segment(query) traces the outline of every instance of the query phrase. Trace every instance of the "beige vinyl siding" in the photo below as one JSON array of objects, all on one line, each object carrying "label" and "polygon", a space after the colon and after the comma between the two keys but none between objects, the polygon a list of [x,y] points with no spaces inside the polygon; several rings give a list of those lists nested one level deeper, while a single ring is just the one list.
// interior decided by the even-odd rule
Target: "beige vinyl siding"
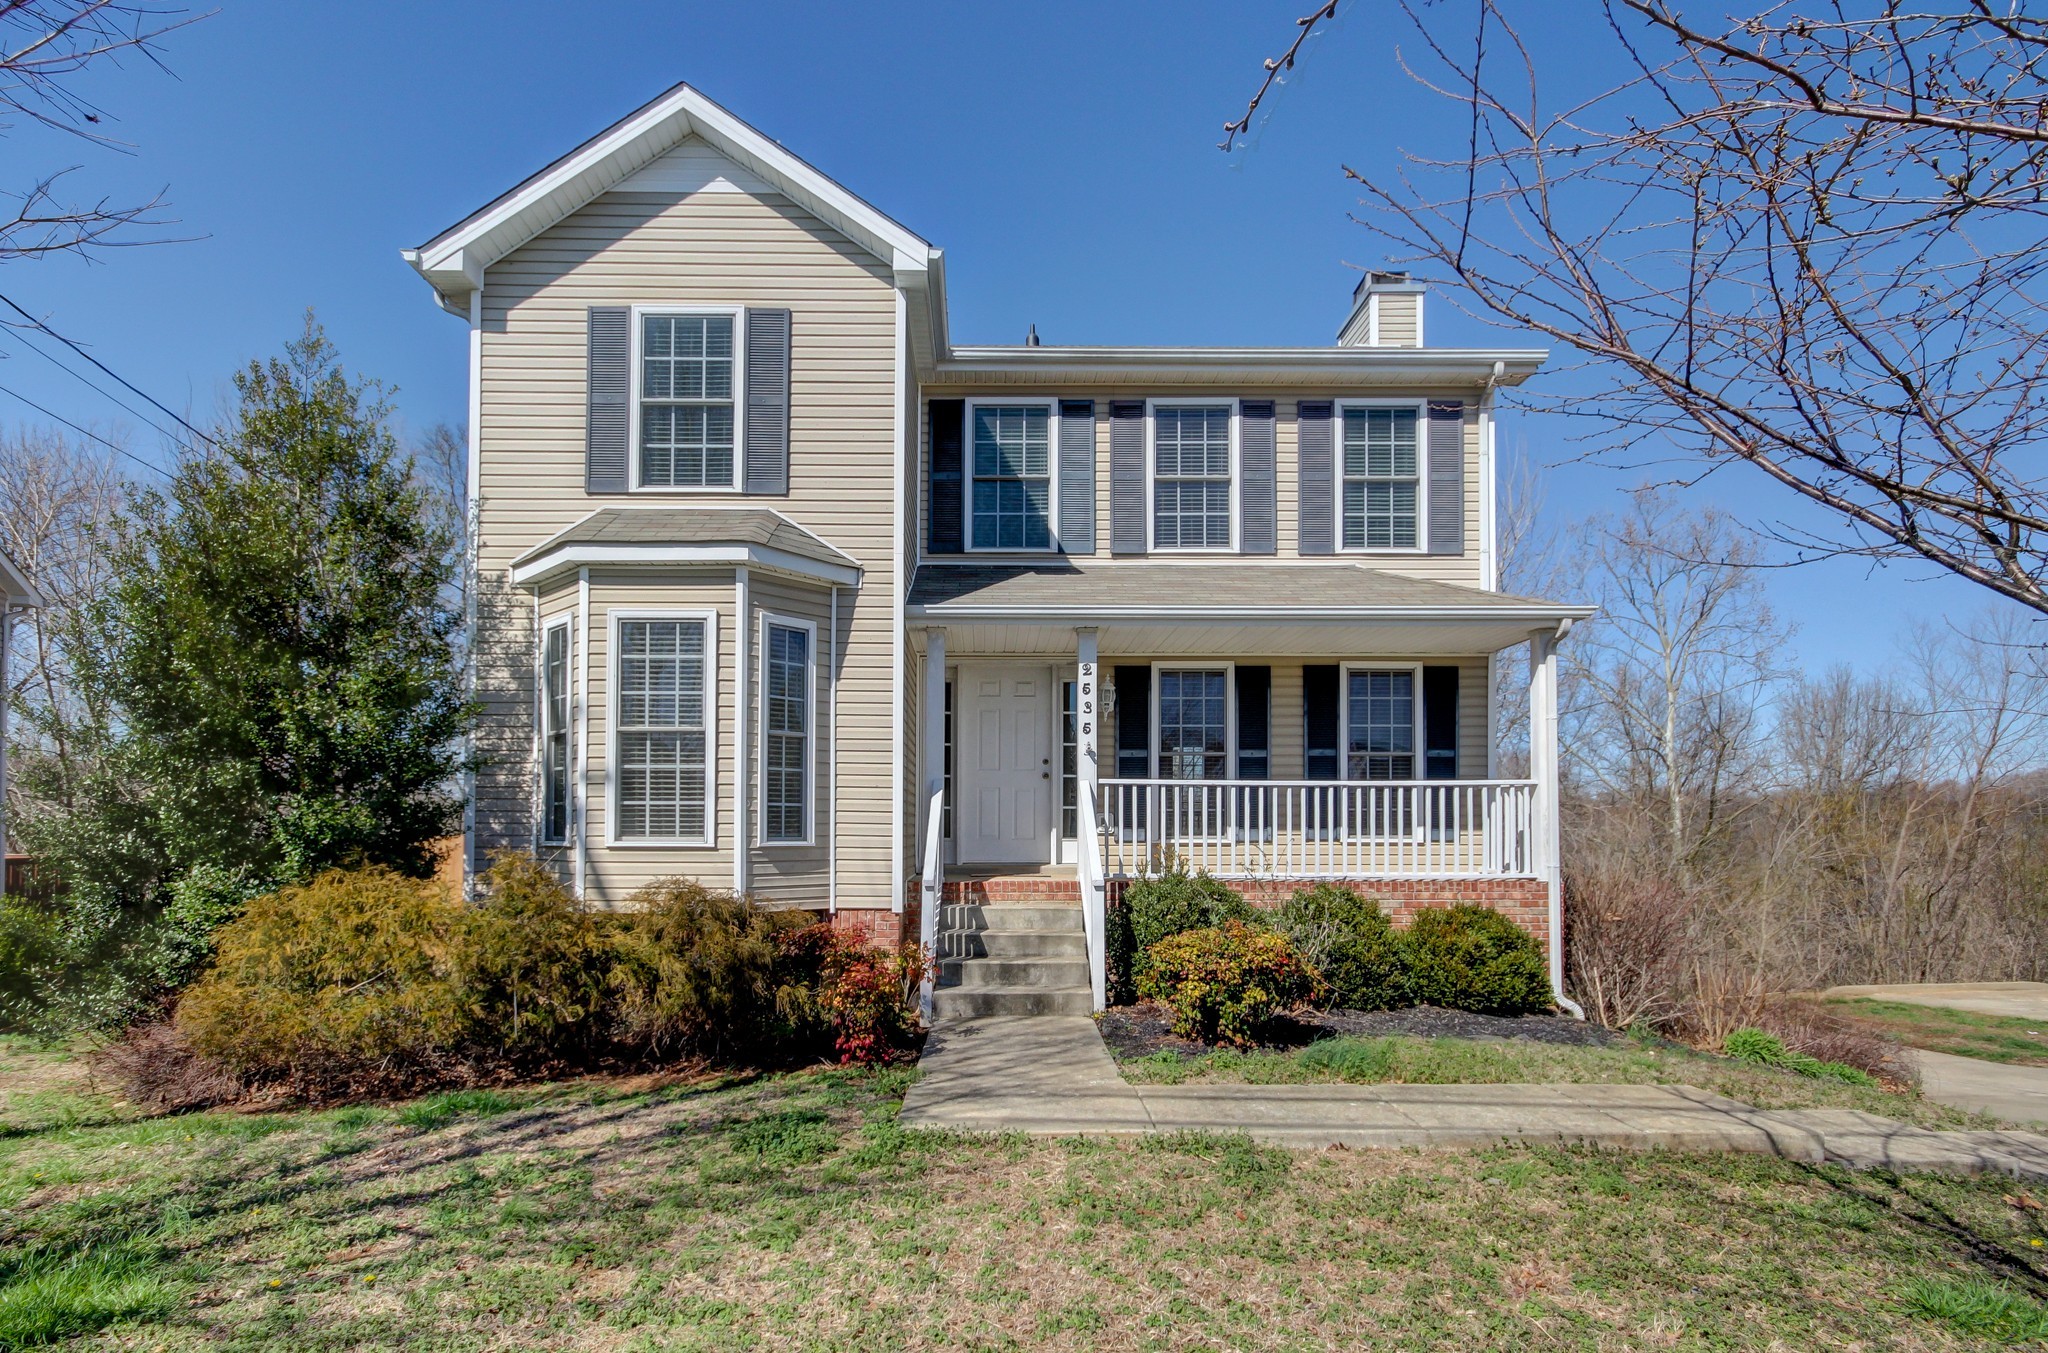
[{"label": "beige vinyl siding", "polygon": [[[1482,513],[1481,444],[1478,391],[1470,389],[1390,390],[1379,389],[1332,392],[1242,390],[1229,392],[1169,387],[1123,388],[1077,387],[1048,391],[1018,389],[991,393],[978,387],[926,389],[926,398],[999,398],[1006,394],[1021,398],[1091,399],[1095,400],[1096,502],[1095,558],[1111,557],[1111,480],[1109,406],[1113,400],[1212,399],[1219,403],[1272,397],[1276,405],[1277,558],[1299,558],[1299,503],[1298,406],[1301,401],[1398,398],[1462,400],[1464,411],[1464,553],[1455,556],[1402,552],[1343,552],[1331,558],[1354,561],[1386,572],[1473,587],[1482,583],[1479,559]],[[928,402],[919,419],[921,500],[928,511],[930,432]],[[982,563],[1046,556],[977,553],[941,557]],[[1215,553],[1179,556],[1173,551],[1145,556],[1156,561],[1188,556],[1192,562],[1215,561]]]},{"label": "beige vinyl siding", "polygon": [[1422,296],[1414,293],[1387,292],[1376,295],[1378,347],[1415,347],[1419,342]]},{"label": "beige vinyl siding", "polygon": [[[1266,665],[1271,667],[1271,778],[1277,781],[1305,779],[1302,673],[1304,659],[1279,659],[1266,664],[1250,658],[1210,659],[1176,657],[1156,660],[1171,666],[1199,666],[1229,661],[1239,666]],[[1322,663],[1385,667],[1456,665],[1459,669],[1458,779],[1466,780],[1486,779],[1487,740],[1487,657],[1350,659],[1334,654]],[[1098,755],[1104,778],[1114,778],[1116,759],[1116,717],[1104,716],[1098,738]],[[1154,659],[1122,656],[1104,662],[1104,684],[1111,684],[1116,666],[1152,666]]]},{"label": "beige vinyl siding", "polygon": [[[589,657],[587,820],[590,847],[586,897],[597,906],[618,906],[636,889],[657,879],[682,875],[718,889],[732,884],[733,810],[737,641],[734,581],[731,571],[678,573],[591,570],[591,612]],[[709,611],[716,617],[716,664],[711,673],[716,717],[714,777],[708,806],[714,826],[712,846],[606,844],[612,828],[612,716],[616,671],[613,645],[614,612]]]},{"label": "beige vinyl siding", "polygon": [[[888,266],[779,196],[708,190],[685,196],[604,194],[489,268],[485,277],[480,391],[481,495],[479,749],[492,759],[477,781],[479,852],[526,848],[532,837],[531,748],[533,714],[531,598],[505,581],[511,560],[600,506],[637,503],[771,506],[851,556],[864,568],[862,587],[843,590],[838,764],[841,904],[887,906],[896,894],[889,876],[895,575],[895,298]],[[595,496],[584,492],[586,307],[637,304],[784,306],[792,311],[790,490],[786,498],[690,492]],[[665,866],[658,852],[604,846],[601,795],[592,794],[589,855],[593,893],[612,901]],[[691,604],[699,584],[656,573],[629,589],[635,605]],[[732,700],[733,649],[729,577],[723,599],[720,702]],[[730,842],[687,855],[693,867],[730,884]],[[731,830],[729,768],[720,774],[719,832]],[[604,642],[602,605],[593,599],[592,649]],[[592,741],[603,710],[593,686]],[[721,758],[731,756],[730,727],[721,730]],[[805,897],[824,896],[805,874]]]},{"label": "beige vinyl siding", "polygon": [[[750,815],[755,842],[749,854],[750,890],[767,900],[821,909],[829,903],[828,816],[830,805],[827,795],[831,673],[829,651],[831,636],[829,590],[755,574],[751,574],[750,593],[757,620],[750,628],[752,693],[749,710],[749,752],[756,770]],[[765,616],[814,623],[815,640],[812,652],[811,732],[808,744],[810,843],[805,845],[762,842],[763,824],[758,770],[763,752],[762,700],[765,687],[765,664],[761,646]]]}]

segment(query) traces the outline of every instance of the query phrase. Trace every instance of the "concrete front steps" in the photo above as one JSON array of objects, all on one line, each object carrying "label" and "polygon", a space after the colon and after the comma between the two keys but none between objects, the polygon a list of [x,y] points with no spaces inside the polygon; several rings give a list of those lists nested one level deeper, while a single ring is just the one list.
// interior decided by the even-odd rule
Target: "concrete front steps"
[{"label": "concrete front steps", "polygon": [[934,1014],[941,1020],[1023,1015],[1089,1015],[1092,1005],[1083,918],[1079,903],[961,903],[942,906],[936,925],[940,970],[934,993]]}]

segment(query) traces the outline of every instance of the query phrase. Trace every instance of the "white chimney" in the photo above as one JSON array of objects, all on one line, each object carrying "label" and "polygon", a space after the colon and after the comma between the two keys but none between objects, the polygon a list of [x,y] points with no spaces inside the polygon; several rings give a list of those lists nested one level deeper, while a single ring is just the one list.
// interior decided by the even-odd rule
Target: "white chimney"
[{"label": "white chimney", "polygon": [[1352,312],[1337,337],[1339,346],[1420,347],[1423,343],[1423,285],[1412,281],[1406,272],[1368,271],[1354,290]]}]

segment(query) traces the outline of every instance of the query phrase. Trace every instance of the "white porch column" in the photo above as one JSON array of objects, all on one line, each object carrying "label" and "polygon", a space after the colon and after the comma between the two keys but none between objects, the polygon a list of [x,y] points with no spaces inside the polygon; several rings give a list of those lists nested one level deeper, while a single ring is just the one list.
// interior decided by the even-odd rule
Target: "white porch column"
[{"label": "white porch column", "polygon": [[1530,773],[1536,784],[1537,807],[1533,862],[1546,887],[1549,972],[1553,995],[1559,1006],[1582,1020],[1585,1014],[1564,992],[1564,944],[1562,906],[1560,804],[1560,764],[1558,744],[1558,715],[1557,646],[1570,626],[1568,621],[1555,631],[1532,633],[1529,653]]},{"label": "white porch column", "polygon": [[1098,743],[1099,689],[1098,630],[1094,628],[1077,628],[1076,715],[1076,752],[1077,798],[1096,804],[1099,784]]},{"label": "white porch column", "polygon": [[944,784],[946,637],[944,628],[933,626],[925,630],[926,649],[917,756],[918,776],[917,814],[921,895],[925,904],[921,925],[927,929],[935,924],[940,883],[935,852]]}]

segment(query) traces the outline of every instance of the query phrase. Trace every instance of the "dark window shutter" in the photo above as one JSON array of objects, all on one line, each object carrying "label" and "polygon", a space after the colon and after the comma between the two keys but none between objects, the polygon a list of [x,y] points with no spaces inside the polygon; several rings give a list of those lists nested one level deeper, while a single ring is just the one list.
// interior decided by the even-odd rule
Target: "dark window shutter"
[{"label": "dark window shutter", "polygon": [[926,550],[934,555],[963,552],[963,463],[964,401],[956,399],[936,399],[929,402],[930,438],[930,484]]},{"label": "dark window shutter", "polygon": [[1142,665],[1120,666],[1113,668],[1117,707],[1116,778],[1135,779],[1149,778],[1151,707],[1151,668]]},{"label": "dark window shutter", "polygon": [[1147,539],[1144,452],[1144,427],[1145,405],[1140,401],[1111,403],[1112,551],[1119,554],[1141,554],[1145,552]]},{"label": "dark window shutter", "polygon": [[1428,408],[1427,431],[1428,474],[1427,535],[1426,552],[1432,555],[1458,555],[1464,553],[1464,452],[1463,405],[1461,401],[1430,401]]},{"label": "dark window shutter", "polygon": [[791,311],[787,309],[749,309],[745,313],[745,407],[742,487],[749,494],[781,495],[788,493],[791,360]]},{"label": "dark window shutter", "polygon": [[1311,780],[1341,780],[1341,742],[1339,686],[1341,669],[1336,665],[1304,665],[1302,672],[1304,755],[1304,778]]},{"label": "dark window shutter", "polygon": [[586,490],[592,493],[622,493],[628,490],[628,401],[630,354],[630,309],[623,307],[590,307],[587,316],[586,437]]},{"label": "dark window shutter", "polygon": [[1058,537],[1062,551],[1068,554],[1093,554],[1095,547],[1095,437],[1093,400],[1069,400],[1060,402]]},{"label": "dark window shutter", "polygon": [[1303,555],[1327,555],[1335,553],[1336,509],[1334,407],[1330,401],[1303,401],[1297,407],[1299,482],[1299,552]]},{"label": "dark window shutter", "polygon": [[1248,555],[1270,555],[1277,552],[1276,498],[1275,407],[1273,401],[1244,401],[1240,403],[1241,445],[1239,552]]},{"label": "dark window shutter", "polygon": [[1422,672],[1425,763],[1424,779],[1457,779],[1459,669],[1455,666],[1425,666]]},{"label": "dark window shutter", "polygon": [[1241,666],[1235,667],[1237,706],[1237,773],[1239,778],[1250,780],[1270,780],[1270,702],[1271,670],[1269,666]]}]

